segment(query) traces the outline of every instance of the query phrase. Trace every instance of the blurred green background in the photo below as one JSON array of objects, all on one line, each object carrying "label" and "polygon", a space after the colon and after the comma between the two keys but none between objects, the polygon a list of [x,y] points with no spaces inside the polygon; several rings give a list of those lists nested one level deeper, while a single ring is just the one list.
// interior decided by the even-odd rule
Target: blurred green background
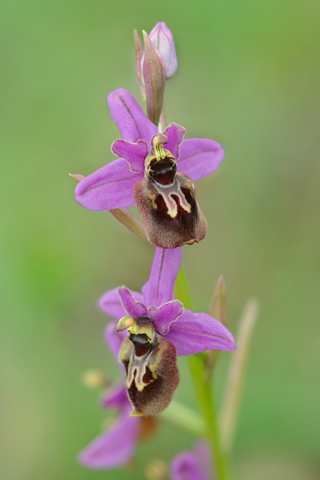
[{"label": "blurred green background", "polygon": [[[107,479],[142,478],[146,462],[156,457],[168,461],[179,451],[192,448],[193,439],[166,426],[155,436],[140,446],[133,469],[98,472],[83,469],[75,460],[77,452],[99,433],[107,414],[98,408],[98,394],[81,386],[81,373],[88,368],[100,368],[116,379],[118,373],[102,337],[108,319],[96,306],[97,299],[107,290],[123,284],[138,291],[147,279],[154,251],[125,229],[107,212],[89,212],[74,202],[74,181],[67,172],[89,174],[113,159],[109,146],[120,134],[111,120],[105,98],[109,92],[119,87],[127,88],[140,100],[138,82],[136,78],[132,29],[150,31],[157,21],[165,21],[174,33],[179,61],[179,72],[167,85],[165,101],[167,121],[183,124],[189,137],[199,136],[215,138],[226,150],[225,160],[218,173],[197,183],[199,201],[210,225],[208,235],[199,245],[184,248],[184,260],[193,302],[197,311],[208,311],[216,280],[222,273],[227,283],[229,328],[236,334],[239,315],[248,296],[259,298],[261,313],[254,340],[235,444],[234,462],[235,480],[296,479],[312,480],[320,477],[320,447],[319,382],[320,378],[319,209],[320,3],[315,1],[207,1],[91,1],[76,0],[38,1],[8,0],[2,3],[0,21],[2,84],[1,237],[1,314],[0,479],[5,480]],[[177,397],[196,408],[185,359],[179,359],[183,378]],[[222,354],[216,374],[218,397],[222,399],[230,354]]]}]

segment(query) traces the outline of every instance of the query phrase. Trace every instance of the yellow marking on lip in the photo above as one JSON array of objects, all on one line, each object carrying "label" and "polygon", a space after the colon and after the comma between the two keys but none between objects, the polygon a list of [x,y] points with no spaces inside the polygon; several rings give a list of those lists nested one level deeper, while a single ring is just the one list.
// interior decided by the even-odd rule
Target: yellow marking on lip
[{"label": "yellow marking on lip", "polygon": [[158,379],[158,375],[156,373],[157,370],[161,361],[162,350],[165,348],[165,344],[162,340],[158,346],[154,363],[151,365],[149,365],[149,368],[151,372],[154,379]]},{"label": "yellow marking on lip", "polygon": [[152,207],[155,209],[157,209],[157,204],[155,202],[156,198],[156,194],[153,194],[148,188],[146,193],[148,197],[151,201],[152,203]]},{"label": "yellow marking on lip", "polygon": [[[166,205],[167,209],[167,213],[171,218],[175,218],[178,214],[178,206],[177,201],[171,196],[174,195],[178,197],[181,208],[185,210],[187,213],[191,213],[191,206],[187,200],[186,200],[185,196],[182,191],[179,183],[175,181],[173,184],[167,185],[161,185],[154,182],[154,187],[157,191],[159,195],[161,195]],[[151,192],[147,190],[148,197],[150,198]]]},{"label": "yellow marking on lip", "polygon": [[166,202],[167,208],[167,213],[171,218],[175,218],[177,216],[178,212],[177,208],[173,208],[169,207],[167,203]]}]

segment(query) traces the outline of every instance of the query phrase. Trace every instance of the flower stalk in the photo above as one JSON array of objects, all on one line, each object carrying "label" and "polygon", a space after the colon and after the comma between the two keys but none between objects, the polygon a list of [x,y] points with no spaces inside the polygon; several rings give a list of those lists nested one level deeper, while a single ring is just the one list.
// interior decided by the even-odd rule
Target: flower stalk
[{"label": "flower stalk", "polygon": [[179,402],[174,399],[169,406],[160,414],[159,418],[165,423],[172,426],[176,427],[180,430],[197,437],[201,437],[205,435],[205,426],[202,418],[195,412]]}]

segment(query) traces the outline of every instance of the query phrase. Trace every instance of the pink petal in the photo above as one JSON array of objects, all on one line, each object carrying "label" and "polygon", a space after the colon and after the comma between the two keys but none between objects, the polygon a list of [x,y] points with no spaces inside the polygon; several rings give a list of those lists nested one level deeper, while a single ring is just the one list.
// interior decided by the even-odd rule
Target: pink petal
[{"label": "pink petal", "polygon": [[119,385],[110,387],[104,395],[101,402],[101,407],[115,407],[121,410],[130,406],[129,400],[128,400],[126,387],[123,385]]},{"label": "pink petal", "polygon": [[194,138],[192,139],[187,139],[182,141],[180,151],[179,159],[177,165],[179,171],[188,175],[194,181],[198,180],[216,171],[219,167],[224,157],[224,151],[219,143],[209,139]]},{"label": "pink petal", "polygon": [[142,289],[144,304],[148,306],[159,306],[174,299],[173,290],[176,278],[179,271],[182,257],[182,246],[174,249],[166,249],[156,248],[155,254],[149,279]]},{"label": "pink petal", "polygon": [[92,469],[109,469],[117,467],[130,461],[134,454],[138,440],[140,419],[129,416],[130,407],[109,430],[103,433],[95,439],[79,454],[78,459],[81,464]]},{"label": "pink petal", "polygon": [[[99,307],[109,315],[117,319],[118,320],[127,314],[126,310],[124,309],[123,304],[120,297],[118,288],[112,290],[105,293],[100,299],[98,303]],[[132,292],[132,293],[137,301],[142,302],[143,298],[142,294],[137,292]]]},{"label": "pink petal", "polygon": [[130,170],[135,173],[144,173],[144,168],[145,160],[148,154],[150,149],[145,141],[140,140],[136,143],[131,143],[124,140],[117,140],[112,144],[112,149],[113,153],[126,160],[129,164]]},{"label": "pink petal", "polygon": [[185,129],[181,126],[177,124],[173,123],[172,124],[168,126],[164,133],[168,138],[168,143],[164,144],[164,148],[170,151],[173,156],[176,160],[179,158],[180,149],[180,145],[183,139],[183,137],[185,133]]},{"label": "pink petal", "polygon": [[99,299],[98,303],[99,307],[109,315],[117,319],[122,318],[126,313],[124,309],[119,296],[118,289],[114,289],[107,292]]},{"label": "pink petal", "polygon": [[175,322],[170,325],[170,330],[164,338],[175,345],[178,355],[181,356],[197,353],[206,350],[235,350],[236,348],[233,336],[229,330],[221,323],[209,315],[204,313],[194,313],[190,310],[185,309],[183,315]]},{"label": "pink petal", "polygon": [[136,182],[143,177],[143,174],[132,173],[127,162],[123,159],[118,159],[113,162],[101,168],[90,175],[77,184],[75,191],[75,197],[77,202],[84,207],[90,210],[107,210],[132,206],[135,204],[132,196],[133,187]]},{"label": "pink petal", "polygon": [[139,105],[133,97],[130,92],[124,89],[118,89],[108,94],[108,102],[112,118],[116,123],[124,140],[135,143],[139,140],[145,140],[148,145],[150,145],[151,139],[157,132],[156,126],[148,119]]},{"label": "pink petal", "polygon": [[159,307],[149,306],[148,309],[148,316],[152,321],[154,325],[157,332],[161,335],[166,335],[170,327],[171,323],[175,321],[183,314],[184,308],[181,302],[177,300],[172,301],[168,302],[163,305]]},{"label": "pink petal", "polygon": [[132,294],[127,288],[123,287],[122,287],[118,289],[118,290],[121,301],[126,312],[130,315],[138,317],[141,316],[146,316],[147,314],[147,309],[143,303],[136,300]]}]

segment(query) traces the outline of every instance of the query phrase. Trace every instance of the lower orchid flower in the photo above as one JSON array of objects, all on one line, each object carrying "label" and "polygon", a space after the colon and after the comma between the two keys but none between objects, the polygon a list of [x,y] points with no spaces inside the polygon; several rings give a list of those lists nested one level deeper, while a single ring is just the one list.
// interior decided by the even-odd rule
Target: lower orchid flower
[{"label": "lower orchid flower", "polygon": [[202,240],[206,236],[207,224],[205,218],[198,204],[194,182],[212,173],[218,169],[224,157],[224,151],[218,143],[210,139],[196,138],[182,140],[186,130],[173,122],[163,133],[159,133],[157,128],[144,113],[139,105],[129,92],[121,88],[109,94],[108,102],[111,113],[123,137],[112,144],[112,152],[120,157],[116,160],[84,178],[78,175],[73,176],[81,180],[76,187],[75,194],[77,202],[89,210],[110,210],[136,205],[141,215],[148,240],[157,247],[166,248],[174,248]]},{"label": "lower orchid flower", "polygon": [[108,292],[99,300],[99,306],[108,314],[119,319],[118,330],[128,329],[128,337],[124,340],[120,349],[119,357],[125,366],[127,379],[126,381],[128,396],[133,408],[132,416],[147,415],[155,415],[163,411],[169,404],[179,381],[179,375],[176,363],[176,357],[198,353],[205,350],[232,350],[236,348],[233,336],[227,328],[216,319],[205,313],[196,313],[184,308],[181,302],[174,299],[173,289],[176,277],[180,268],[182,249],[166,250],[158,248],[156,251],[149,279],[142,289],[142,293],[132,292],[125,287],[121,287]]},{"label": "lower orchid flower", "polygon": [[[135,452],[136,447],[140,438],[144,436],[147,431],[149,433],[153,430],[154,424],[150,425],[150,419],[146,418],[134,418],[129,415],[132,408],[127,396],[126,388],[124,378],[121,384],[109,388],[103,396],[101,404],[103,408],[112,408],[117,410],[118,414],[117,420],[104,432],[95,439],[78,455],[78,459],[81,464],[92,469],[111,469],[127,463],[131,460]],[[118,361],[119,350],[124,336],[116,331],[116,323],[112,322],[107,326],[106,333],[106,339],[113,352]]]}]

